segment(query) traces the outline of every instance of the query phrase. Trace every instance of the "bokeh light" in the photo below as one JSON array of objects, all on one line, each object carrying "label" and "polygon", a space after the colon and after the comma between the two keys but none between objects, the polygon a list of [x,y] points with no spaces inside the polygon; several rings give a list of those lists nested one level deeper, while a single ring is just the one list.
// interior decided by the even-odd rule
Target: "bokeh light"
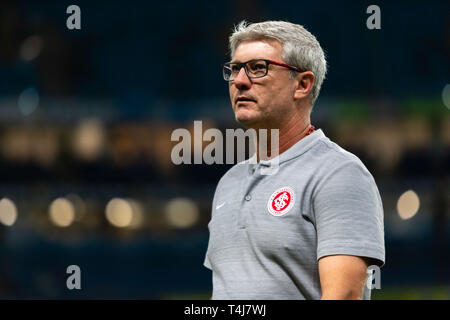
[{"label": "bokeh light", "polygon": [[31,87],[22,91],[18,98],[18,107],[20,111],[24,116],[28,116],[34,112],[37,108],[39,104],[39,94],[36,88],[32,87]]},{"label": "bokeh light", "polygon": [[70,226],[73,222],[75,218],[75,210],[74,206],[71,201],[65,198],[56,198],[51,204],[49,208],[49,216],[52,223],[59,227],[66,227]]},{"label": "bokeh light", "polygon": [[420,206],[420,202],[419,197],[413,190],[409,190],[405,192],[399,197],[399,198],[397,202],[397,211],[401,219],[405,219],[404,220],[412,218],[418,211]]},{"label": "bokeh light", "polygon": [[4,198],[0,200],[0,222],[4,225],[8,226],[12,226],[15,222],[17,218],[17,208],[13,201],[7,198]]},{"label": "bokeh light", "polygon": [[178,198],[170,200],[166,207],[166,217],[171,226],[182,229],[191,227],[198,221],[199,215],[199,210],[197,205],[192,200],[185,198]]},{"label": "bokeh light", "polygon": [[442,93],[442,97],[444,105],[450,110],[450,84],[446,84],[443,89]]},{"label": "bokeh light", "polygon": [[130,202],[124,199],[118,198],[114,198],[109,201],[106,207],[106,217],[109,223],[114,226],[120,228],[128,227],[132,224],[133,218],[133,208]]},{"label": "bokeh light", "polygon": [[105,141],[105,136],[104,129],[102,124],[99,120],[95,119],[85,119],[79,124],[75,130],[73,141],[74,150],[77,156],[81,159],[89,161],[96,160],[94,159],[98,158],[103,150],[103,145]]},{"label": "bokeh light", "polygon": [[43,41],[42,37],[36,35],[28,37],[24,40],[21,46],[20,51],[20,55],[21,59],[28,62],[33,60],[38,57],[43,47]]}]

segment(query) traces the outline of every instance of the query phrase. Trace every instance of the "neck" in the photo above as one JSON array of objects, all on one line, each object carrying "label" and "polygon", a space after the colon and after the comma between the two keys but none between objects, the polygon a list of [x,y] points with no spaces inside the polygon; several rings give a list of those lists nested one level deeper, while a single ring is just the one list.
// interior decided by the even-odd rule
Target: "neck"
[{"label": "neck", "polygon": [[278,134],[278,145],[275,141],[274,146],[272,146],[272,139],[276,138],[276,136],[272,137],[271,130],[267,128],[267,138],[261,139],[258,129],[256,131],[257,135],[256,148],[258,163],[261,159],[268,160],[281,154],[287,150],[307,135],[311,126],[309,115],[301,116],[296,114],[291,117],[283,124],[279,125]]}]

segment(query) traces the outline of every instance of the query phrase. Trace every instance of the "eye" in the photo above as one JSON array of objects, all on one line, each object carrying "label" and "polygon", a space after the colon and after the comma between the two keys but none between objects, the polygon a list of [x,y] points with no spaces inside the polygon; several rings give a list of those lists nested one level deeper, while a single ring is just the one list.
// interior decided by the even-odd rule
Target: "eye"
[{"label": "eye", "polygon": [[257,61],[249,63],[249,66],[248,66],[251,71],[256,72],[265,71],[266,67],[266,64],[262,61]]},{"label": "eye", "polygon": [[266,64],[264,62],[260,61],[256,61],[251,63],[250,64],[250,68],[256,70],[261,70],[266,68]]},{"label": "eye", "polygon": [[240,68],[240,66],[236,64],[232,64],[231,66],[230,64],[230,70],[233,72],[239,72]]}]

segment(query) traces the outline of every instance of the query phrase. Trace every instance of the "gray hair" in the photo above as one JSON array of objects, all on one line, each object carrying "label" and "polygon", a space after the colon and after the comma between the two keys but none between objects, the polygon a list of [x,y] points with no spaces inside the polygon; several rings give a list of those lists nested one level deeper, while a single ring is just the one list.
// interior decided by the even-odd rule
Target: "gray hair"
[{"label": "gray hair", "polygon": [[[302,69],[311,71],[315,77],[314,84],[310,94],[311,105],[313,106],[318,96],[327,71],[327,65],[324,52],[316,38],[302,26],[284,21],[268,21],[257,23],[249,24],[244,20],[234,27],[233,33],[229,38],[229,47],[231,51],[231,57],[233,57],[236,49],[241,42],[259,40],[276,40],[281,43],[283,49],[282,58],[286,63]],[[291,71],[291,77],[295,78],[296,72]]]}]

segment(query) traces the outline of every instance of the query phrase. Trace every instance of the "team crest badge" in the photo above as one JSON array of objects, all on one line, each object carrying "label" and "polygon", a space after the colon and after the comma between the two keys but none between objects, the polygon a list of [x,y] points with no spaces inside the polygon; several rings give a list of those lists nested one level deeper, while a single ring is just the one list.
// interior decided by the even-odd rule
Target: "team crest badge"
[{"label": "team crest badge", "polygon": [[289,187],[284,187],[277,190],[273,193],[269,199],[268,204],[268,212],[274,216],[282,216],[289,212],[294,205],[295,201],[295,198],[293,189]]}]

